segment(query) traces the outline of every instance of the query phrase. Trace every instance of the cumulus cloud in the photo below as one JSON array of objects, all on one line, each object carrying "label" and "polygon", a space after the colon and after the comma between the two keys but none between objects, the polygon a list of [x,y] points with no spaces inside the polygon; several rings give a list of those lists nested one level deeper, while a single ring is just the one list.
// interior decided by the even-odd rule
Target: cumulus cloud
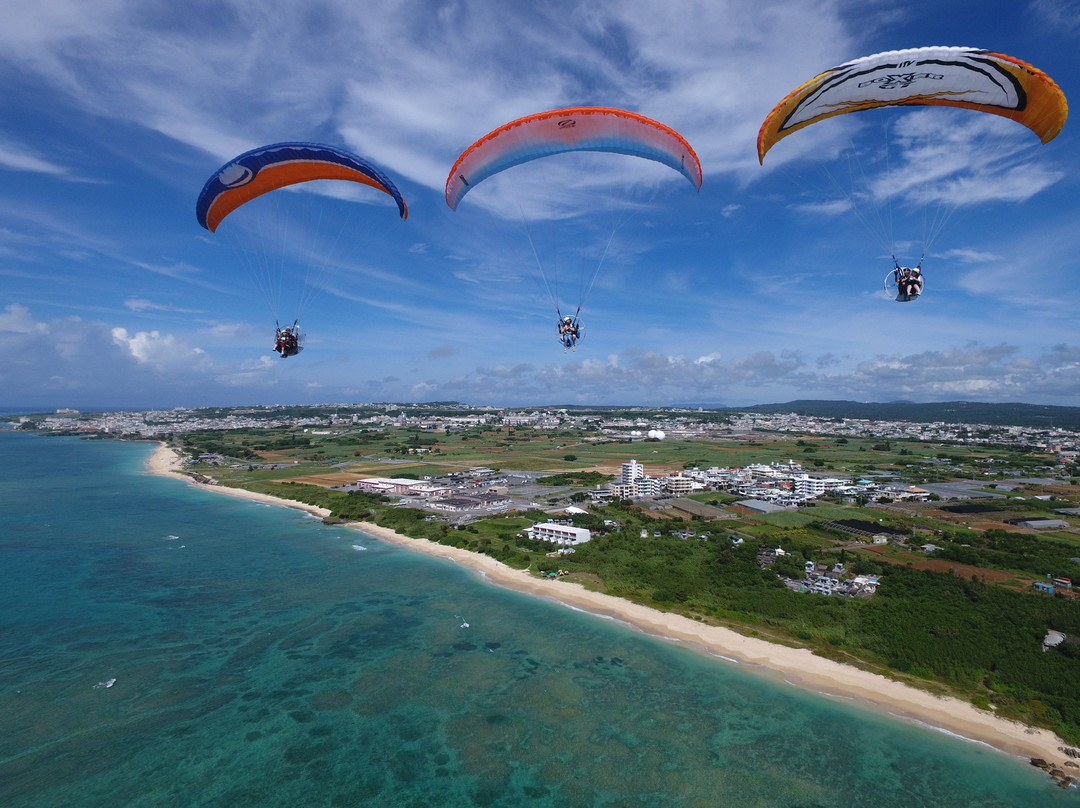
[{"label": "cumulus cloud", "polygon": [[[753,352],[724,361],[717,356],[706,361],[645,351],[621,356],[533,366],[528,364],[482,367],[444,382],[429,381],[404,387],[386,379],[381,385],[383,393],[409,400],[457,399],[517,406],[554,401],[587,404],[620,404],[646,397],[655,404],[718,406],[787,401],[798,397],[887,401],[901,399],[1015,401],[1021,390],[1035,390],[1047,400],[1068,403],[1071,390],[1080,382],[1080,347],[1061,345],[1036,357],[1023,356],[1015,346],[970,343],[962,347],[908,354],[883,354],[848,365],[845,359],[829,353],[810,360],[793,353]],[[491,389],[501,390],[499,401],[491,402]]]},{"label": "cumulus cloud", "polygon": [[147,332],[141,331],[130,334],[125,328],[116,327],[111,330],[113,343],[124,350],[139,363],[153,366],[160,369],[179,362],[184,362],[203,355],[202,349],[185,346],[176,336],[169,334],[163,335],[156,330]]},{"label": "cumulus cloud", "polygon": [[37,320],[29,308],[20,304],[9,304],[0,314],[0,333],[4,340],[7,359],[0,367],[0,386],[5,390],[5,406],[19,408],[67,406],[88,407],[120,407],[157,406],[169,403],[205,404],[201,396],[229,390],[248,384],[246,400],[273,381],[266,372],[274,367],[264,356],[254,361],[255,368],[244,369],[242,361],[214,360],[204,348],[188,341],[188,337],[155,330],[139,331],[79,317],[54,318],[47,321]]},{"label": "cumulus cloud", "polygon": [[411,386],[410,391],[411,395],[417,400],[421,401],[430,399],[431,395],[437,392],[441,388],[438,384],[427,382],[419,382]]},{"label": "cumulus cloud", "polygon": [[35,322],[29,310],[25,306],[15,303],[7,306],[0,316],[0,333],[5,332],[13,334],[37,334],[44,335],[49,333],[49,326],[44,323]]},{"label": "cumulus cloud", "polygon": [[7,363],[0,378],[7,389],[31,389],[51,394],[61,390],[75,406],[89,398],[100,401],[122,388],[127,396],[142,383],[157,390],[186,386],[219,391],[220,395],[243,401],[264,401],[287,390],[293,401],[301,389],[312,396],[342,400],[459,400],[518,406],[556,401],[585,404],[615,404],[646,400],[656,404],[716,406],[785,401],[795,398],[846,398],[883,401],[900,399],[1013,401],[1028,390],[1049,402],[1069,403],[1080,380],[1080,345],[1061,344],[1034,356],[1006,343],[971,343],[947,349],[878,355],[854,362],[830,353],[811,358],[795,352],[752,351],[725,358],[718,353],[692,357],[642,351],[538,365],[527,362],[482,366],[446,379],[407,380],[392,375],[348,387],[308,373],[306,366],[295,365],[283,371],[281,361],[267,353],[231,364],[212,360],[207,352],[170,333],[134,330],[73,318],[36,323],[24,307],[10,306],[0,317],[0,328],[14,343],[16,361]]}]

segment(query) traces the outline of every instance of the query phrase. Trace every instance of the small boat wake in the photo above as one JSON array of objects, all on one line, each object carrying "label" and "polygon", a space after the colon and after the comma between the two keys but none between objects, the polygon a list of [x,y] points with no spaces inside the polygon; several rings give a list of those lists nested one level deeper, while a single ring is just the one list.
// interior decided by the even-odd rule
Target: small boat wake
[{"label": "small boat wake", "polygon": [[100,683],[93,686],[93,690],[110,688],[116,683],[117,679],[116,678],[112,678]]}]

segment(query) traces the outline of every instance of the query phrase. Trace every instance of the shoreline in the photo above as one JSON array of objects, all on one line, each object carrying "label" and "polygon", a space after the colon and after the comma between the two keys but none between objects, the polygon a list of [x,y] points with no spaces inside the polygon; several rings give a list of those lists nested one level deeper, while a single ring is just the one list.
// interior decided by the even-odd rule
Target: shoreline
[{"label": "shoreline", "polygon": [[[1077,764],[1059,749],[1069,745],[1053,732],[1005,719],[959,699],[939,696],[862,669],[816,656],[806,648],[794,648],[743,635],[729,628],[708,625],[680,615],[659,611],[613,596],[592,591],[579,584],[557,579],[542,579],[509,567],[491,557],[425,540],[407,537],[369,522],[351,522],[344,525],[380,540],[451,561],[476,573],[487,582],[599,616],[615,619],[638,631],[665,641],[679,643],[727,662],[756,667],[791,686],[876,709],[898,719],[991,748],[1027,763],[1038,758],[1069,776],[1080,776],[1080,768],[1065,767],[1066,761]],[[293,500],[222,486],[200,486],[211,490],[261,503],[296,508],[321,517],[329,516],[330,511]],[[148,472],[197,484],[190,476],[180,473],[180,457],[162,443],[146,463]]]},{"label": "shoreline", "polygon": [[297,501],[220,485],[206,485],[198,483],[190,476],[181,472],[182,462],[178,454],[163,443],[159,443],[146,463],[146,468],[149,474],[174,478],[205,489],[263,504],[288,507],[305,511],[322,519],[330,516],[331,510]]}]

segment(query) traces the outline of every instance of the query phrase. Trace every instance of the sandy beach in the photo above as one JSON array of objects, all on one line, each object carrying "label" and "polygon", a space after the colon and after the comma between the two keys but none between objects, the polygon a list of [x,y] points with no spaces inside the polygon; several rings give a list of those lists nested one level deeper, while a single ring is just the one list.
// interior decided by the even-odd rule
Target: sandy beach
[{"label": "sandy beach", "polygon": [[[322,518],[328,517],[331,512],[327,509],[296,501],[225,486],[205,485],[204,488],[227,495],[271,505],[284,506],[302,510]],[[147,470],[152,474],[171,477],[193,484],[198,484],[191,476],[181,473],[182,461],[177,453],[161,443],[146,462]]]},{"label": "sandy beach", "polygon": [[[477,573],[487,582],[540,597],[593,614],[610,617],[647,634],[683,644],[732,663],[758,667],[797,687],[878,709],[900,719],[965,738],[1026,761],[1037,757],[1071,775],[1080,775],[1080,770],[1060,748],[1069,746],[1054,733],[1000,718],[961,700],[939,697],[879,675],[819,657],[806,649],[796,649],[745,636],[726,628],[706,625],[682,616],[658,611],[622,599],[587,590],[583,586],[563,580],[542,579],[504,565],[490,557],[420,539],[406,537],[371,523],[360,522],[347,525],[377,539],[450,560]],[[330,515],[327,510],[294,501],[221,486],[205,486],[210,490],[259,502],[296,508],[324,517]],[[149,472],[193,482],[192,478],[179,472],[180,460],[174,451],[161,444],[147,463]]]}]

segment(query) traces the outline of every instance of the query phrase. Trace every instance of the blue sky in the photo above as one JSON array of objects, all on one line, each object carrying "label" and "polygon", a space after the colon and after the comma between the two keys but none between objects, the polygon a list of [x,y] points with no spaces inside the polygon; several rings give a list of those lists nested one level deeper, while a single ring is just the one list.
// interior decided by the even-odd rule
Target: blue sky
[{"label": "blue sky", "polygon": [[[1080,1],[972,2],[585,0],[581,2],[372,2],[368,0],[201,2],[39,0],[6,9],[0,37],[0,336],[7,348],[0,370],[0,409],[162,407],[278,403],[451,400],[503,406],[550,404],[740,405],[797,399],[1018,401],[1070,405],[1080,403],[1078,138],[1075,121],[1047,146],[1012,122],[960,113],[893,122],[897,194],[918,171],[907,159],[905,131],[935,133],[933,170],[956,163],[950,190],[957,211],[926,257],[927,294],[911,306],[889,302],[881,290],[891,260],[845,205],[842,149],[854,144],[866,155],[884,141],[878,123],[848,115],[788,137],[758,166],[754,140],[764,116],[789,90],[830,66],[878,51],[929,45],[963,45],[1001,51],[1036,64],[1073,97],[1080,86]],[[225,230],[208,234],[195,223],[194,202],[206,179],[225,161],[248,148],[285,140],[321,141],[351,150],[379,166],[397,183],[411,210],[403,223],[385,195],[289,195],[348,217],[350,238],[316,282],[303,318],[308,348],[287,361],[271,353],[273,316]],[[686,136],[701,160],[705,180],[698,194],[677,173],[635,158],[562,163],[474,188],[454,213],[442,199],[447,173],[461,151],[489,130],[524,114],[573,105],[615,106],[662,121]],[[610,190],[633,217],[616,233],[582,314],[588,333],[576,352],[563,355],[554,334],[554,310],[533,264],[519,209],[539,228],[555,217],[566,245],[609,243],[588,227]],[[918,260],[922,213],[897,201],[893,226],[902,263]],[[577,299],[564,257],[559,291],[572,309]],[[876,162],[867,157],[867,188],[881,185]]]}]

